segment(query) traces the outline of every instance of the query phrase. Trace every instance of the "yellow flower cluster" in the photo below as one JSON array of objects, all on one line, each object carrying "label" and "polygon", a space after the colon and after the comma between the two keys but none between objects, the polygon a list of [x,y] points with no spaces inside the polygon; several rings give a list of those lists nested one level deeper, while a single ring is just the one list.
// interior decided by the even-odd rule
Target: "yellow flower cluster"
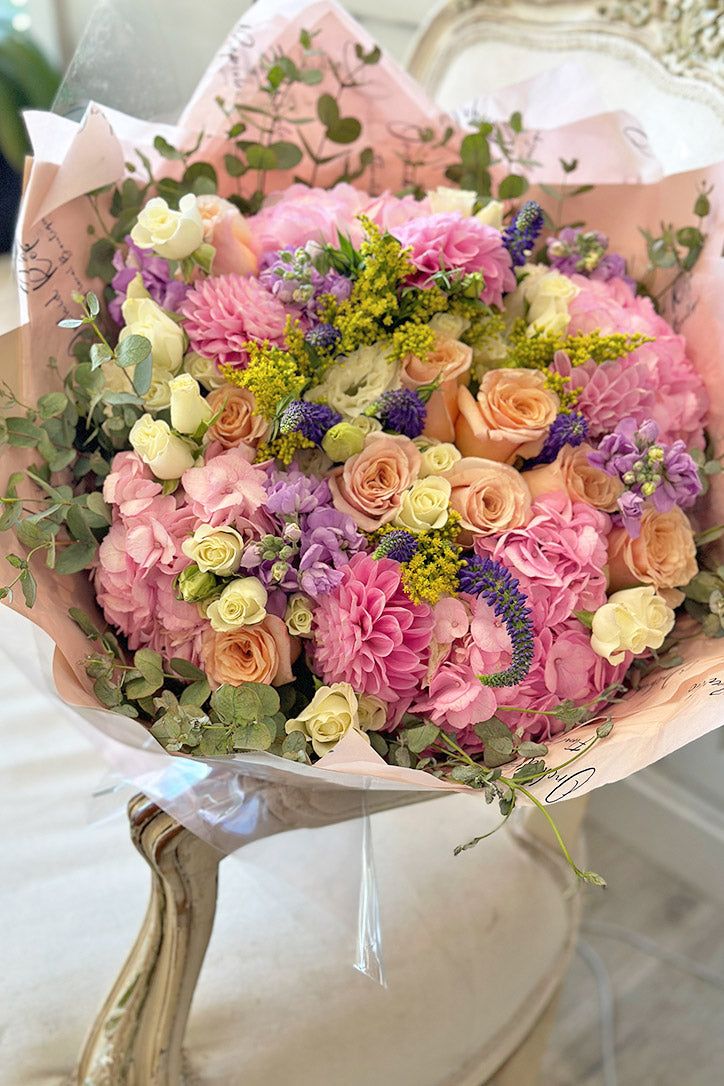
[{"label": "yellow flower cluster", "polygon": [[306,378],[301,373],[298,359],[292,352],[283,350],[265,341],[250,341],[244,344],[250,358],[247,368],[243,370],[228,366],[221,367],[221,373],[230,384],[247,388],[254,394],[256,405],[256,413],[270,420],[275,417],[280,401],[288,396],[299,397],[306,383]]},{"label": "yellow flower cluster", "polygon": [[466,303],[466,299],[456,300],[452,307],[452,311],[471,321],[470,325],[462,335],[462,341],[474,348],[484,348],[490,340],[503,335],[505,330],[505,322],[503,316],[488,309],[481,310],[480,306],[474,303],[470,306],[459,303]]},{"label": "yellow flower cluster", "polygon": [[417,537],[419,547],[410,561],[403,566],[402,586],[406,594],[414,604],[425,602],[434,605],[444,596],[455,596],[458,589],[458,573],[463,564],[461,556],[462,551],[444,531],[421,532]]},{"label": "yellow flower cluster", "polygon": [[362,265],[349,298],[338,306],[334,321],[342,336],[337,349],[342,353],[350,353],[358,347],[374,343],[388,332],[395,322],[399,307],[397,288],[399,283],[415,271],[407,252],[393,236],[382,231],[366,216],[360,214],[359,218],[367,235],[359,250]]},{"label": "yellow flower cluster", "polygon": [[581,388],[570,388],[570,378],[552,370],[547,370],[545,377],[545,385],[547,389],[557,394],[560,400],[560,409],[561,413],[569,413],[575,406],[580,396]]},{"label": "yellow flower cluster", "polygon": [[393,331],[391,351],[388,357],[389,362],[398,361],[409,356],[414,356],[425,362],[429,353],[433,350],[435,343],[435,334],[432,328],[426,324],[420,324],[409,321]]},{"label": "yellow flower cluster", "polygon": [[290,464],[298,450],[314,447],[314,442],[304,437],[300,431],[294,431],[289,433],[280,435],[270,442],[260,444],[257,449],[255,462],[260,463],[270,459],[276,459],[286,466]]},{"label": "yellow flower cluster", "polygon": [[560,336],[553,333],[539,333],[528,337],[526,322],[520,318],[512,327],[509,338],[510,348],[504,364],[509,367],[533,368],[544,369],[552,364],[556,351],[564,351],[568,356],[573,367],[579,366],[591,359],[597,364],[626,356],[643,344],[652,341],[651,337],[640,334],[627,334],[617,333],[604,335],[597,331],[566,336]]}]

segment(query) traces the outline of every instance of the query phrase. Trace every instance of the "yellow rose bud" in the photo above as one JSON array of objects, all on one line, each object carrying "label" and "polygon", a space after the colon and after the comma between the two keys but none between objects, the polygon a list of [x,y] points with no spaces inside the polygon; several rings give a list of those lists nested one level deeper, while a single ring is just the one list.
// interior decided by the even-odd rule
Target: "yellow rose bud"
[{"label": "yellow rose bud", "polygon": [[359,730],[358,699],[351,685],[345,682],[320,687],[309,704],[298,716],[286,721],[286,733],[300,731],[311,739],[314,751],[318,756],[322,756],[333,749],[342,738],[352,729]]},{"label": "yellow rose bud", "polygon": [[447,480],[434,475],[417,481],[403,493],[401,505],[394,522],[397,526],[413,533],[442,528],[448,520],[448,506],[451,494],[451,483]]},{"label": "yellow rose bud", "polygon": [[119,343],[132,334],[144,337],[150,341],[155,377],[158,370],[166,371],[166,378],[178,370],[183,360],[184,336],[182,328],[151,299],[146,297],[139,298],[127,297],[122,306],[122,313],[125,324],[119,335]]},{"label": "yellow rose bud", "polygon": [[591,645],[593,650],[614,665],[621,663],[627,651],[639,655],[650,649],[659,649],[675,623],[675,613],[650,584],[622,590],[612,594],[606,603],[593,614]]},{"label": "yellow rose bud", "polygon": [[365,436],[361,428],[349,422],[340,422],[329,429],[322,440],[322,449],[333,462],[343,462],[360,452],[364,446]]},{"label": "yellow rose bud", "polygon": [[198,209],[196,197],[192,194],[186,194],[180,201],[178,211],[171,209],[163,198],[157,197],[150,200],[140,212],[136,224],[131,231],[131,236],[134,243],[143,249],[152,249],[161,256],[171,260],[182,260],[191,255],[202,243],[204,234],[202,217]]},{"label": "yellow rose bud", "polygon": [[426,478],[430,476],[441,475],[449,471],[462,457],[456,446],[451,443],[442,442],[437,444],[428,446],[422,453],[420,473],[420,478]]},{"label": "yellow rose bud", "polygon": [[182,543],[183,553],[198,565],[200,571],[215,573],[221,576],[228,576],[236,573],[240,565],[244,544],[242,536],[231,526],[214,527],[209,524],[201,524],[191,537]]},{"label": "yellow rose bud", "polygon": [[178,480],[184,472],[194,465],[194,457],[187,443],[173,433],[165,421],[153,419],[151,415],[145,413],[133,426],[129,435],[130,444],[159,480]]},{"label": "yellow rose bud", "polygon": [[219,599],[212,602],[206,609],[206,616],[210,621],[213,630],[220,633],[259,623],[267,616],[265,607],[268,597],[267,591],[256,577],[247,577],[233,581],[223,590]]},{"label": "yellow rose bud", "polygon": [[211,408],[201,394],[199,383],[190,375],[185,372],[171,379],[169,383],[171,422],[172,426],[177,432],[185,434],[194,434],[201,425],[208,422],[212,414]]},{"label": "yellow rose bud", "polygon": [[284,618],[288,630],[291,635],[306,638],[311,637],[311,633],[313,613],[310,599],[302,593],[296,593],[289,598]]}]

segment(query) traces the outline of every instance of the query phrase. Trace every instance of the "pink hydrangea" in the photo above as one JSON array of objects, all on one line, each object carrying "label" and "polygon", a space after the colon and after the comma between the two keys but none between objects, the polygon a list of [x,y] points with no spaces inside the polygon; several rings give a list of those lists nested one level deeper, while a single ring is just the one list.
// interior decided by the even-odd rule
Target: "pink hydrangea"
[{"label": "pink hydrangea", "polygon": [[357,692],[374,695],[389,703],[414,694],[426,670],[427,657],[434,621],[431,608],[425,604],[413,604],[401,588],[401,565],[389,559],[376,560],[365,554],[357,554],[345,568],[340,584],[320,599],[314,615],[313,654],[315,669],[326,683],[348,681]]},{"label": "pink hydrangea", "polygon": [[[574,616],[557,626],[541,629],[536,637],[535,655],[531,669],[525,680],[519,686],[498,691],[502,698],[500,703],[527,709],[551,710],[569,698],[579,705],[591,700],[607,688],[622,679],[631,662],[630,653],[619,666],[614,666],[593,651],[589,632]],[[564,722],[553,716],[501,711],[500,715],[508,726],[518,731],[526,739],[545,740],[564,730]]]},{"label": "pink hydrangea", "polygon": [[262,469],[249,463],[243,449],[232,447],[200,466],[188,469],[182,477],[182,485],[189,501],[191,510],[199,522],[211,524],[216,527],[233,523],[240,530],[258,528],[261,535],[266,529],[267,519],[263,509],[267,496],[265,486],[266,476]]},{"label": "pink hydrangea", "polygon": [[155,498],[146,508],[125,519],[127,531],[125,544],[127,553],[143,574],[154,568],[173,577],[189,562],[181,550],[182,542],[192,534],[198,522],[190,508],[184,503],[177,505],[175,497],[170,495]]},{"label": "pink hydrangea", "polygon": [[689,447],[704,448],[703,426],[708,407],[708,398],[702,381],[686,354],[685,338],[676,334],[667,321],[656,313],[649,298],[635,295],[624,280],[615,278],[602,282],[575,275],[571,278],[579,288],[579,293],[569,304],[569,333],[599,331],[604,334],[619,333],[639,333],[654,337],[654,342],[645,344],[630,354],[623,364],[636,365],[641,388],[648,391],[653,398],[650,414],[660,426],[660,440],[668,444],[680,438]]},{"label": "pink hydrangea", "polygon": [[480,554],[489,555],[509,568],[526,594],[533,613],[535,630],[539,631],[563,622],[577,609],[594,610],[606,601],[606,587],[607,537],[612,526],[609,516],[587,504],[572,501],[562,492],[552,492],[533,504],[531,518],[525,528],[508,531],[498,536],[475,537],[475,549]]},{"label": "pink hydrangea", "polygon": [[501,306],[503,294],[515,289],[516,283],[509,254],[499,231],[473,217],[464,217],[458,213],[440,213],[415,218],[393,231],[402,244],[411,248],[411,258],[419,272],[417,279],[422,283],[442,268],[449,270],[460,270],[465,273],[481,273],[484,280],[484,288],[481,297],[486,304]]},{"label": "pink hydrangea", "polygon": [[229,274],[200,280],[189,292],[181,308],[191,350],[221,365],[245,366],[249,358],[243,344],[251,338],[265,340],[275,345],[282,345],[287,314],[284,305],[256,279],[235,274]]},{"label": "pink hydrangea", "polygon": [[567,354],[562,351],[557,351],[552,368],[568,379],[567,389],[581,389],[575,410],[582,412],[588,423],[590,438],[597,438],[613,431],[622,418],[631,417],[639,424],[652,416],[655,400],[654,388],[647,368],[626,358],[606,362],[598,365],[592,359],[579,366],[573,367]]},{"label": "pink hydrangea", "polygon": [[135,451],[122,451],[113,458],[111,473],[106,477],[103,487],[103,497],[108,504],[117,506],[121,517],[131,517],[142,512],[150,506],[155,498],[162,493],[162,486],[155,478],[150,469]]}]

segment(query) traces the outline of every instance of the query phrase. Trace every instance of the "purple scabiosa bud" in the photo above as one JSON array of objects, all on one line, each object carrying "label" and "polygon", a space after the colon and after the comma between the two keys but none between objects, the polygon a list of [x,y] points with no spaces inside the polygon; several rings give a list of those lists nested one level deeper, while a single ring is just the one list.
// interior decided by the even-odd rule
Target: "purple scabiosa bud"
[{"label": "purple scabiosa bud", "polygon": [[378,559],[385,557],[401,563],[409,562],[418,549],[418,541],[413,534],[405,530],[400,529],[390,531],[383,536],[372,557]]},{"label": "purple scabiosa bud", "polygon": [[511,641],[512,659],[510,666],[504,671],[491,675],[478,675],[479,679],[484,685],[498,687],[516,686],[523,681],[529,672],[533,657],[534,643],[531,610],[526,606],[528,597],[519,589],[519,583],[504,565],[490,558],[473,555],[467,558],[458,575],[459,591],[481,597],[493,608],[495,614],[503,620]]},{"label": "purple scabiosa bud", "polygon": [[534,458],[526,462],[525,469],[553,462],[562,448],[567,445],[575,447],[583,443],[588,435],[588,423],[584,416],[578,412],[560,413],[553,422],[540,453]]},{"label": "purple scabiosa bud", "polygon": [[331,323],[323,322],[310,329],[305,335],[305,341],[312,347],[319,350],[324,350],[328,351],[334,348],[341,336],[340,331]]},{"label": "purple scabiosa bud", "polygon": [[424,428],[426,416],[426,406],[416,391],[405,388],[384,392],[377,403],[377,415],[385,430],[406,436],[412,439],[420,436]]},{"label": "purple scabiosa bud", "polygon": [[326,404],[318,404],[294,399],[283,411],[280,420],[280,432],[284,434],[298,431],[306,438],[316,444],[320,444],[324,436],[329,429],[341,421],[341,415]]}]

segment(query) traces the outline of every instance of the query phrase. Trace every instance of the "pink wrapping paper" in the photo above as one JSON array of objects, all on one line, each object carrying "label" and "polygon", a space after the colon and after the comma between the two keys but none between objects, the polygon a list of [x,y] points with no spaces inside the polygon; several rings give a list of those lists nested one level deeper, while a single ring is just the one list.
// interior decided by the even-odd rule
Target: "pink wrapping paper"
[{"label": "pink wrapping paper", "polygon": [[[160,133],[176,147],[192,146],[200,129],[207,134],[198,156],[211,161],[222,156],[224,119],[215,98],[254,100],[255,64],[260,54],[279,47],[292,49],[301,28],[318,31],[327,51],[343,57],[356,41],[369,50],[375,43],[333,3],[257,4],[232,33],[213,61],[177,127],[148,124],[93,104],[79,124],[46,113],[28,115],[35,156],[20,217],[17,272],[23,306],[21,400],[32,400],[57,386],[58,377],[46,367],[48,355],[56,356],[62,373],[68,363],[69,337],[56,323],[69,314],[70,294],[91,287],[84,273],[92,214],[85,193],[123,178],[124,164],[138,148],[159,166],[152,139]],[[274,781],[312,793],[326,787],[399,793],[397,801],[463,789],[420,772],[389,766],[354,732],[314,767],[304,767],[267,755],[245,755],[206,762],[168,755],[139,723],[98,708],[80,662],[89,644],[66,613],[70,605],[95,613],[95,603],[86,576],[58,577],[38,566],[39,598],[31,613],[17,595],[13,607],[45,632],[37,668],[54,645],[54,679],[61,698],[78,709],[79,721],[117,770],[197,831],[228,851],[240,843],[230,825],[232,782],[252,781]],[[711,430],[724,433],[724,400],[721,396],[724,274],[722,258],[724,171],[721,166],[665,178],[628,115],[608,113],[525,134],[535,145],[534,183],[561,184],[560,157],[581,159],[576,185],[596,180],[596,190],[575,200],[575,216],[608,233],[615,251],[644,253],[638,229],[688,216],[700,177],[715,183],[707,249],[696,268],[688,293],[673,314],[712,396]],[[611,735],[568,769],[552,772],[533,790],[548,805],[628,776],[724,723],[724,664],[721,640],[685,642],[683,667],[654,675],[612,712],[616,724]],[[422,128],[441,134],[451,125],[450,145],[460,140],[465,130],[439,111],[392,61],[383,58],[360,88],[350,88],[340,105],[364,121],[363,137],[348,149],[353,157],[367,143],[375,147],[375,164],[365,187],[398,189],[413,180],[429,188],[443,182],[449,152],[435,145],[415,167],[401,160]],[[567,761],[596,730],[590,724],[550,741],[550,766]],[[715,486],[705,515],[707,525],[724,520],[724,493]],[[23,450],[12,450],[0,463],[0,486],[22,460]],[[11,643],[10,616],[0,614],[0,629]],[[6,552],[17,546],[9,532],[0,540]],[[559,95],[564,74],[551,84]],[[330,181],[322,167],[317,184]],[[173,174],[174,163],[163,163],[166,174]],[[291,178],[280,175],[277,183],[283,187]]]}]

